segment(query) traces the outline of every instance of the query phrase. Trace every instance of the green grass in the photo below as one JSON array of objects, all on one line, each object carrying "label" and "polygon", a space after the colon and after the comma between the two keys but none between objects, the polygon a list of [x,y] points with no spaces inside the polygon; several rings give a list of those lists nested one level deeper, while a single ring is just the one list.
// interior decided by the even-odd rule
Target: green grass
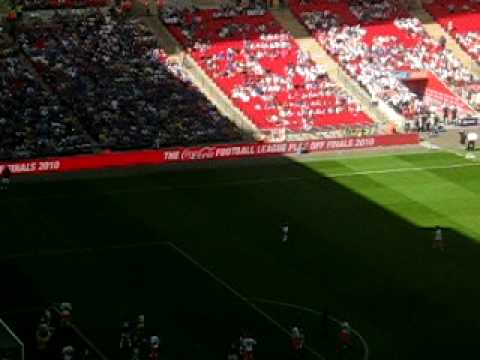
[{"label": "green grass", "polygon": [[[320,311],[327,307],[336,318],[348,320],[368,342],[372,359],[451,359],[476,353],[480,323],[478,272],[480,220],[479,166],[452,154],[432,153],[315,161],[299,163],[287,159],[262,161],[249,166],[233,162],[224,167],[177,171],[151,171],[146,174],[18,183],[0,197],[2,273],[8,274],[5,296],[0,302],[12,323],[21,311],[52,301],[70,300],[74,303],[76,320],[82,329],[106,354],[115,356],[120,321],[144,312],[151,330],[164,336],[168,359],[208,359],[224,357],[225,347],[244,329],[252,331],[259,341],[259,359],[283,359],[288,339],[277,326],[167,245],[156,244],[111,249],[112,246],[168,241],[175,244],[247,298],[263,298],[305,306]],[[300,321],[305,327],[310,346],[330,359],[334,357],[335,335],[323,336],[319,329],[319,320],[314,315],[278,306],[258,303],[259,308],[284,327]],[[438,224],[447,228],[448,251],[441,253],[431,249],[432,227]],[[290,224],[290,243],[280,244],[280,224],[287,219]],[[92,249],[64,254],[46,253],[50,249],[86,249]]]}]

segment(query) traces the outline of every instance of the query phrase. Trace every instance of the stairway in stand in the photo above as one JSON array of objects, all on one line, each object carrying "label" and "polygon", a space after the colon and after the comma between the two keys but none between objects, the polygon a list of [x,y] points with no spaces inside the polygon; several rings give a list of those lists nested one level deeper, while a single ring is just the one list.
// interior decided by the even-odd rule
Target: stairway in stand
[{"label": "stairway in stand", "polygon": [[263,136],[256,126],[251,122],[249,118],[234,105],[230,100],[203,71],[170,33],[156,15],[156,10],[153,16],[144,17],[142,20],[152,31],[157,39],[159,44],[166,52],[169,60],[182,64],[183,69],[189,76],[193,83],[217,108],[221,113],[235,123],[239,128],[243,130],[246,139],[262,140]]},{"label": "stairway in stand", "polygon": [[418,18],[422,23],[426,31],[432,38],[437,39],[443,36],[447,40],[446,47],[452,51],[455,56],[462,62],[464,66],[468,69],[475,75],[480,76],[480,67],[459,45],[442,27],[439,23],[437,23],[434,19],[423,7],[418,9],[418,8],[411,9],[410,12],[413,16]]},{"label": "stairway in stand", "polygon": [[321,46],[307,31],[303,26],[288,9],[276,9],[271,11],[276,20],[293,36],[298,45],[304,52],[308,53],[315,62],[321,64],[327,72],[329,77],[342,87],[362,105],[362,109],[376,122],[380,124],[385,123],[385,119],[392,119],[392,113],[385,113],[371,103],[371,98],[364,89],[359,86],[353,79],[349,77],[334,59],[330,57],[326,51]]}]

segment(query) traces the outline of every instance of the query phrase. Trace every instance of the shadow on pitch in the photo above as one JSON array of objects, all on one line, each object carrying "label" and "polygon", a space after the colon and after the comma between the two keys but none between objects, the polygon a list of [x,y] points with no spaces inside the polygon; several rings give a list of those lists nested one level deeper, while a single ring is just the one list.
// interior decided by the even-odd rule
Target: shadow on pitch
[{"label": "shadow on pitch", "polygon": [[[9,274],[8,300],[1,302],[6,312],[15,308],[16,299],[28,298],[34,304],[52,300],[49,296],[65,293],[82,315],[82,326],[108,354],[115,355],[119,324],[126,317],[143,312],[152,319],[151,330],[164,335],[170,356],[177,358],[223,356],[227,341],[238,336],[240,329],[247,328],[257,336],[261,353],[278,356],[288,343],[287,337],[277,335],[267,322],[253,313],[233,306],[239,300],[207,276],[161,248],[123,250],[121,255],[103,249],[109,244],[164,240],[176,243],[242,294],[297,304],[321,311],[326,306],[334,317],[349,321],[368,341],[373,358],[410,359],[433,357],[440,359],[452,358],[461,348],[463,353],[474,352],[480,317],[477,301],[480,291],[475,285],[480,249],[476,242],[451,227],[445,230],[446,252],[432,250],[433,231],[410,222],[380,204],[407,204],[414,212],[432,219],[432,226],[446,220],[424,204],[413,202],[399,191],[386,187],[367,176],[329,178],[321,173],[347,173],[353,171],[340,161],[324,161],[316,170],[287,158],[197,164],[191,167],[149,168],[123,175],[121,170],[104,177],[86,176],[81,179],[58,180],[53,182],[20,184],[9,195],[13,207],[18,196],[27,199],[29,207],[23,207],[22,221],[31,225],[18,233],[15,247],[5,247],[4,252],[28,250],[41,229],[42,241],[34,244],[36,248],[99,248],[91,253],[41,258],[12,259],[2,264],[5,273]],[[322,333],[316,331],[316,319],[265,307],[266,311],[287,328],[299,320],[304,323],[310,343],[331,358],[335,356],[335,343],[324,341]],[[286,245],[280,242],[280,224],[289,221],[290,237]],[[56,194],[48,203],[38,192]],[[13,212],[6,212],[5,219],[15,221]],[[102,315],[110,325],[97,321]],[[15,291],[17,284],[27,292]],[[367,192],[378,200],[366,197]]]}]

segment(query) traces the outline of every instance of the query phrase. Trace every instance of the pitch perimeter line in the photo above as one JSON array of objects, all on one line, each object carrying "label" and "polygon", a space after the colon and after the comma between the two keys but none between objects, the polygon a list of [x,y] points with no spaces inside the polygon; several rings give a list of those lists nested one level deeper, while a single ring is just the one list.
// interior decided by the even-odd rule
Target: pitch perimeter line
[{"label": "pitch perimeter line", "polygon": [[[233,288],[227,283],[205,267],[186,252],[171,242],[166,242],[172,249],[209,276],[219,284],[242,301],[267,320],[274,325],[284,333],[289,336],[291,335],[290,331],[283,326],[277,321],[243,295]],[[305,348],[315,356],[322,360],[326,360],[326,358],[310,346],[306,345]]]},{"label": "pitch perimeter line", "polygon": [[21,360],[24,360],[25,358],[25,348],[24,344],[21,340],[6,323],[0,318],[0,325],[4,328],[20,347],[21,349]]},{"label": "pitch perimeter line", "polygon": [[110,360],[103,353],[90,339],[86,337],[83,333],[75,324],[70,324],[73,329],[82,340],[99,356],[101,360]]},{"label": "pitch perimeter line", "polygon": [[480,166],[480,163],[472,163],[464,163],[445,165],[432,166],[418,167],[412,167],[396,168],[380,170],[373,170],[357,171],[348,173],[342,173],[327,175],[329,174],[319,174],[323,177],[328,178],[349,177],[354,176],[382,174],[408,172],[425,171],[432,170],[453,169],[458,168],[469,167]]},{"label": "pitch perimeter line", "polygon": [[[252,298],[251,300],[255,302],[259,302],[272,304],[281,306],[288,307],[311,313],[318,316],[322,316],[323,314],[322,312],[303,306],[289,303],[266,299],[260,298]],[[363,360],[369,360],[369,348],[367,343],[358,331],[352,328],[350,328],[353,333],[358,337],[364,349],[364,355]],[[343,325],[341,321],[331,316],[328,316],[328,319],[336,323],[340,326]]]}]

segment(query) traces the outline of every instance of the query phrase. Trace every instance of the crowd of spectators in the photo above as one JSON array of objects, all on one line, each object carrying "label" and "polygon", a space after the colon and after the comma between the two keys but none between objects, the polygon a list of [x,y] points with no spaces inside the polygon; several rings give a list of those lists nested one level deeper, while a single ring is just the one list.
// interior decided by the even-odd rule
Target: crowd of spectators
[{"label": "crowd of spectators", "polygon": [[[471,0],[437,0],[435,2],[423,5],[444,28],[472,58],[475,62],[480,63],[480,32],[478,28],[480,5],[477,1]],[[480,88],[478,85],[474,87],[470,87],[477,95]],[[478,94],[479,99],[476,99],[477,103],[480,102],[480,97]]]},{"label": "crowd of spectators", "polygon": [[42,10],[51,9],[55,10],[62,9],[72,9],[94,7],[100,7],[107,6],[109,2],[108,0],[11,0],[12,5],[17,9],[28,10]]},{"label": "crowd of spectators", "polygon": [[480,32],[470,31],[464,34],[457,34],[456,37],[464,49],[466,49],[469,54],[478,62],[480,62]]},{"label": "crowd of spectators", "polygon": [[22,158],[36,156],[66,154],[105,149],[119,150],[123,149],[154,148],[234,140],[242,138],[240,131],[211,104],[192,83],[180,65],[166,61],[166,54],[158,48],[151,32],[139,22],[118,17],[114,12],[106,14],[94,8],[75,14],[56,14],[51,17],[17,29],[17,44],[3,50],[0,59],[0,91],[4,100],[0,104],[0,158]]},{"label": "crowd of spectators", "polygon": [[[237,10],[221,10],[211,12],[198,10],[188,11],[169,8],[163,15],[163,19],[173,32],[191,51],[194,58],[247,115],[262,129],[284,127],[293,132],[307,132],[323,126],[366,125],[372,123],[351,96],[330,80],[324,68],[312,60],[309,55],[301,51],[287,32],[273,20],[270,14],[241,12]],[[221,19],[227,15],[232,18],[227,23]]]},{"label": "crowd of spectators", "polygon": [[88,136],[79,123],[72,115],[72,111],[62,103],[61,99],[44,88],[31,69],[28,63],[20,53],[19,49],[13,44],[9,44],[0,49],[0,109],[0,158],[21,158],[59,154],[79,153],[91,150],[91,143]]},{"label": "crowd of spectators", "polygon": [[[89,133],[100,146],[117,149],[155,146],[186,145],[198,142],[218,141],[236,135],[233,128],[199,92],[188,83],[183,83],[174,77],[155,52],[155,40],[151,33],[139,23],[117,21],[96,11],[82,17],[58,18],[59,30],[37,28],[22,34],[20,42],[54,92],[71,98],[74,111],[79,114],[80,120]],[[75,98],[83,100],[77,102]]]},{"label": "crowd of spectators", "polygon": [[[0,102],[0,158],[22,158],[90,152],[106,149],[119,150],[198,144],[241,139],[241,133],[193,85],[179,64],[168,62],[165,53],[158,48],[154,35],[140,22],[124,18],[112,10],[86,9],[74,14],[56,12],[52,17],[15,29],[16,43],[7,43],[3,34],[0,40],[0,94],[5,101]],[[191,52],[194,58],[244,113],[261,129],[285,129],[295,132],[316,132],[320,129],[370,126],[371,122],[354,99],[329,79],[325,69],[300,50],[291,37],[258,2],[225,2],[221,9],[209,10],[169,7],[163,8],[162,19]],[[355,0],[348,3],[349,17],[329,6],[302,12],[301,19],[323,45],[375,99],[382,99],[408,118],[415,119],[435,111],[440,113],[446,104],[425,102],[401,80],[401,71],[427,71],[433,73],[460,97],[477,106],[476,91],[480,83],[445,46],[445,39],[435,40],[429,37],[418,19],[408,17],[393,0],[367,1]],[[458,40],[474,52],[480,53],[480,36],[470,32]],[[391,26],[392,33],[372,34],[369,25]],[[40,8],[43,0],[17,0],[21,6]],[[464,109],[452,109],[448,110],[463,115]],[[74,7],[76,3],[64,1],[65,6]],[[309,6],[312,2],[303,0],[299,4]]]},{"label": "crowd of spectators", "polygon": [[[228,19],[237,17],[240,15],[259,16],[264,15],[267,11],[265,3],[260,0],[238,1],[222,1],[219,5],[219,7],[214,10],[212,16],[213,19]],[[186,26],[190,24],[186,21],[189,15],[196,14],[202,10],[194,5],[190,5],[179,2],[178,4],[172,3],[159,9],[160,11],[159,15],[163,22],[170,25],[181,25]],[[200,21],[202,19],[197,17],[193,23]]]},{"label": "crowd of spectators", "polygon": [[349,4],[352,14],[358,18],[361,22],[366,23],[380,20],[380,21],[394,17],[398,13],[399,9],[398,3],[394,1],[390,0],[378,0],[374,1],[368,0],[350,0]]},{"label": "crowd of spectators", "polygon": [[[434,74],[446,84],[459,96],[467,101],[474,107],[478,105],[471,89],[480,82],[445,46],[445,39],[435,40],[428,36],[419,20],[408,16],[396,3],[388,0],[372,2],[356,1],[349,3],[349,10],[336,12],[335,8],[321,7],[312,11],[304,11],[299,14],[304,24],[326,48],[344,67],[351,76],[359,81],[362,86],[375,98],[382,99],[408,118],[422,116],[427,112],[431,112],[433,104],[440,110],[444,104],[425,102],[401,81],[401,72],[429,72]],[[458,110],[464,112],[464,108]]]},{"label": "crowd of spectators", "polygon": [[405,56],[409,59],[408,63],[411,70],[427,70],[433,73],[440,79],[451,87],[460,96],[468,101],[472,106],[477,107],[478,105],[470,90],[472,86],[480,84],[480,79],[472,74],[453,53],[451,50],[445,47],[446,40],[443,37],[436,41],[427,35],[419,19],[415,18],[405,18],[401,19],[396,19],[394,23],[397,27],[406,31],[411,35],[416,36],[421,38],[421,42],[414,48],[406,51]]},{"label": "crowd of spectators", "polygon": [[317,38],[326,48],[344,67],[350,75],[359,81],[362,86],[375,98],[383,100],[405,115],[412,112],[412,108],[420,106],[417,96],[395,76],[395,72],[405,60],[403,45],[393,36],[380,36],[374,39],[369,46],[363,39],[368,31],[360,25],[353,26],[341,25],[341,19],[329,10],[304,13],[303,20],[307,27],[316,34]]}]

